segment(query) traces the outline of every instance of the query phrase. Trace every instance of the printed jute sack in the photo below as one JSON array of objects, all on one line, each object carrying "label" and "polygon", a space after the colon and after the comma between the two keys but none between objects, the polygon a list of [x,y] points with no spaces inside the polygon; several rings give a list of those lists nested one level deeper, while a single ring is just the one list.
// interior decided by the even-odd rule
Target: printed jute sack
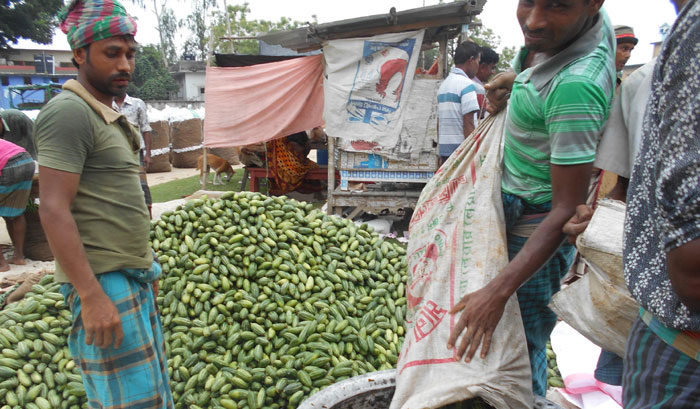
[{"label": "printed jute sack", "polygon": [[391,404],[392,409],[438,408],[449,404],[480,397],[495,408],[532,408],[534,403],[528,354],[520,310],[515,295],[508,301],[502,318],[493,335],[490,353],[483,361],[478,354],[468,364],[456,358],[456,348],[448,350],[446,346],[451,331],[460,316],[448,313],[466,294],[482,288],[508,263],[505,227],[501,194],[501,166],[503,154],[503,138],[506,113],[502,113],[482,122],[442,167],[426,186],[419,199],[411,222],[407,258],[410,277],[407,288],[407,332],[397,367],[396,391]]}]

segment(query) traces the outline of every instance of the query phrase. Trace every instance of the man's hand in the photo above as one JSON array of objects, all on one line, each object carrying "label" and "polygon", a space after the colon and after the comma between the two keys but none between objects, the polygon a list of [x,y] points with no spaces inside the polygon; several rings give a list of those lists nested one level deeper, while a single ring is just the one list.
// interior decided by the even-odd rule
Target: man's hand
[{"label": "man's hand", "polygon": [[82,309],[81,315],[86,334],[86,344],[96,346],[104,349],[109,348],[114,342],[114,348],[117,349],[121,346],[124,336],[121,319],[118,311],[115,305],[101,288],[88,296],[81,297]]},{"label": "man's hand", "polygon": [[487,90],[486,96],[488,101],[487,110],[491,115],[493,115],[503,110],[506,106],[512,90],[515,79],[517,75],[511,71],[499,73],[487,84],[483,87]]},{"label": "man's hand", "polygon": [[449,313],[454,314],[463,311],[449,337],[447,346],[448,350],[453,348],[462,332],[466,329],[466,333],[457,350],[458,359],[461,359],[467,350],[465,362],[470,362],[481,344],[481,359],[486,357],[490,348],[492,336],[503,314],[507,299],[497,295],[488,284],[487,286],[473,293],[467,294]]},{"label": "man's hand", "polygon": [[144,168],[147,170],[149,167],[152,161],[151,155],[150,151],[147,151],[144,156]]},{"label": "man's hand", "polygon": [[578,236],[585,231],[593,214],[593,209],[587,205],[578,205],[576,208],[576,214],[567,222],[563,228],[563,232],[568,235],[568,239],[571,244],[575,244]]}]

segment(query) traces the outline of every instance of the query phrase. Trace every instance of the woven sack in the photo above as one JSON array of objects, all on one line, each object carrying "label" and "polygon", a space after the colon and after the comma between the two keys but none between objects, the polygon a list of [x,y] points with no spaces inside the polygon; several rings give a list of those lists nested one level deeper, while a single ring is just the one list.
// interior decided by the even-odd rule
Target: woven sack
[{"label": "woven sack", "polygon": [[596,265],[607,274],[614,285],[622,288],[626,288],[623,269],[623,260],[622,256],[625,212],[626,207],[623,202],[607,199],[599,201],[595,214],[585,232],[577,238],[577,247],[579,252],[588,262]]},{"label": "woven sack", "polygon": [[150,124],[152,129],[151,138],[151,162],[147,169],[147,173],[170,172],[171,170],[170,157],[170,125],[168,121],[157,121]]},{"label": "woven sack", "polygon": [[532,408],[534,404],[530,365],[517,296],[513,295],[506,304],[502,318],[493,334],[490,353],[483,360],[478,353],[469,364],[456,357],[456,347],[449,351],[445,346],[459,315],[450,316],[449,311],[467,294],[482,288],[493,279],[508,262],[505,226],[501,194],[501,185],[504,125],[507,113],[503,112],[485,120],[459,147],[423,189],[409,227],[410,237],[406,258],[408,266],[406,334],[397,366],[398,374],[391,409],[440,408],[449,404],[480,398],[496,409]]},{"label": "woven sack", "polygon": [[202,120],[197,118],[171,123],[172,146],[173,152],[173,159],[172,163],[174,167],[181,168],[195,168],[199,157],[202,153],[201,147],[202,143]]},{"label": "woven sack", "polygon": [[38,212],[24,212],[27,228],[26,229],[26,233],[24,247],[24,251],[25,255],[28,259],[42,261],[49,261],[54,259],[43,229],[41,225]]},{"label": "woven sack", "polygon": [[624,279],[622,254],[625,205],[621,202],[606,199],[601,200],[585,232],[578,237],[577,245],[585,266],[583,277],[564,288],[554,295],[550,308],[563,320],[595,344],[620,356],[625,356],[628,335],[633,324],[639,316],[639,306],[629,292]]},{"label": "woven sack", "polygon": [[213,154],[220,157],[224,159],[233,166],[238,165],[241,163],[239,158],[238,149],[234,147],[228,148],[210,148],[209,153]]}]

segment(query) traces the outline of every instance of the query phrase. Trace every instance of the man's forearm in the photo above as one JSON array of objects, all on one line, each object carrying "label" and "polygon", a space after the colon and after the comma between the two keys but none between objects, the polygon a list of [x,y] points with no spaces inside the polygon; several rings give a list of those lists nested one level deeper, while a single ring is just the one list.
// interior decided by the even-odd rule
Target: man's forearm
[{"label": "man's forearm", "polygon": [[546,262],[553,256],[564,240],[565,236],[562,231],[563,227],[575,212],[563,208],[553,210],[536,229],[531,237],[529,237],[525,245],[516,256],[498,275],[492,282],[493,286],[503,298],[508,298],[514,293],[528,280],[537,273]]},{"label": "man's forearm", "polygon": [[53,209],[49,206],[40,206],[40,215],[43,227],[52,252],[80,296],[82,298],[88,297],[97,290],[103,291],[89,264],[85,251],[76,223],[70,212]]},{"label": "man's forearm", "polygon": [[143,136],[145,144],[145,150],[147,155],[150,155],[151,151],[152,142],[151,133],[150,131],[143,133]]},{"label": "man's forearm", "polygon": [[678,295],[682,303],[693,311],[700,311],[700,256],[700,239],[696,239],[677,248],[668,253],[668,264],[669,276],[674,290]]}]

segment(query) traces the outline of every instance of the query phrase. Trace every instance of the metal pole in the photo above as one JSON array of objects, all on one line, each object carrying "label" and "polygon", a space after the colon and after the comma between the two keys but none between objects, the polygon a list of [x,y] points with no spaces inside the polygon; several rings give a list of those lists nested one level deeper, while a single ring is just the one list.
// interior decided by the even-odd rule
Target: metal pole
[{"label": "metal pole", "polygon": [[[204,121],[202,121],[202,172],[204,172],[204,178],[202,181],[202,189],[206,191],[208,179],[208,172],[206,172],[208,164],[207,150],[205,144],[205,140],[206,138],[204,130]],[[210,31],[209,46],[207,62],[207,68],[211,67],[211,61],[212,61],[214,41],[213,40],[213,27]]]}]

